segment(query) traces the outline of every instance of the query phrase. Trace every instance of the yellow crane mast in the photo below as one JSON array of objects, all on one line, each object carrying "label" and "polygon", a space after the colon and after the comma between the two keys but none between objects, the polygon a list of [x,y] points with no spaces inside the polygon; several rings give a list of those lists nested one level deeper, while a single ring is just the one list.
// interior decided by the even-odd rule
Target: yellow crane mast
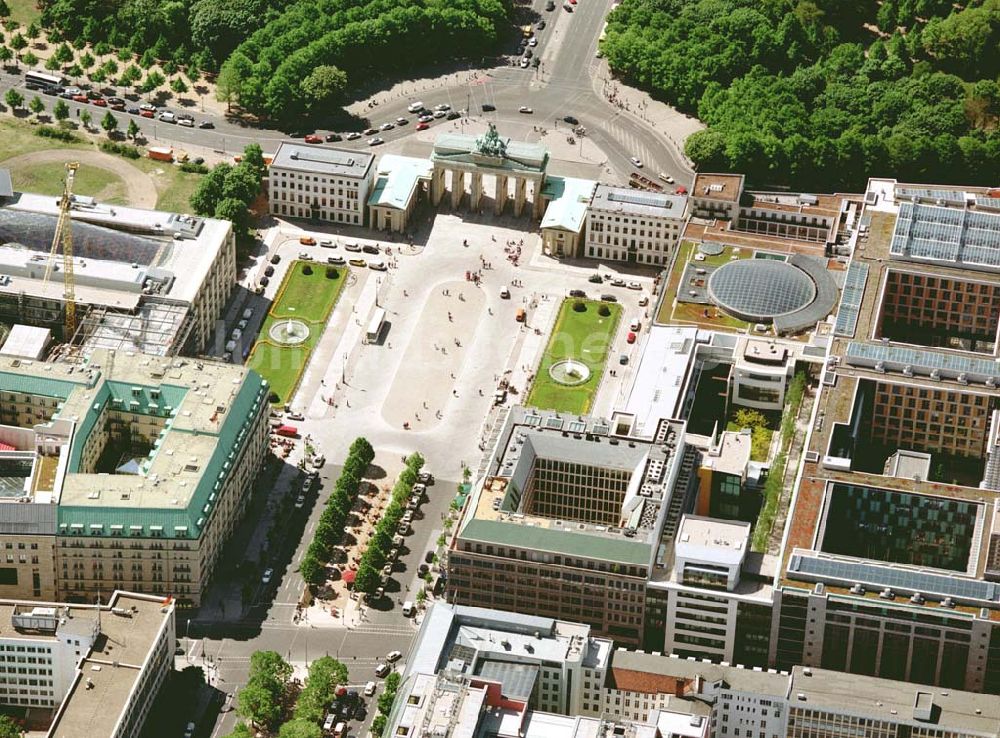
[{"label": "yellow crane mast", "polygon": [[76,327],[75,283],[73,265],[73,250],[71,224],[72,191],[76,172],[79,167],[79,162],[67,162],[65,166],[66,172],[63,191],[59,204],[59,214],[51,249],[50,255],[43,281],[48,281],[54,266],[60,245],[62,246],[65,311],[65,323],[64,340],[68,342],[72,340]]}]

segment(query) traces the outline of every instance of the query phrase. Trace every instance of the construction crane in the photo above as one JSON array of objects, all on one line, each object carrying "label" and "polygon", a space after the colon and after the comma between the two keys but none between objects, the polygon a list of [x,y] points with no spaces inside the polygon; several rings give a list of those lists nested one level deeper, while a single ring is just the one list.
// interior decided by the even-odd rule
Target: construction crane
[{"label": "construction crane", "polygon": [[62,196],[59,202],[59,214],[49,258],[43,281],[48,282],[55,264],[60,245],[62,246],[65,313],[64,341],[72,341],[76,326],[75,283],[73,265],[73,249],[70,212],[72,203],[72,192],[76,172],[79,167],[79,162],[67,162],[65,166],[66,172]]}]

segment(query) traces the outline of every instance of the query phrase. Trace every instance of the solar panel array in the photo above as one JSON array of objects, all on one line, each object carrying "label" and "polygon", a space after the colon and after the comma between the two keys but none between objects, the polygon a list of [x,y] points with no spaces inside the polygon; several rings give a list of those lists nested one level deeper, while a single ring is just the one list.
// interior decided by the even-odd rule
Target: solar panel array
[{"label": "solar panel array", "polygon": [[853,337],[856,331],[857,323],[869,269],[868,264],[854,262],[850,265],[846,277],[834,330],[835,335],[845,337]]},{"label": "solar panel array", "polygon": [[830,579],[849,584],[858,583],[880,588],[887,587],[898,593],[915,593],[949,596],[979,603],[995,603],[1000,601],[1000,586],[996,583],[862,562],[798,555],[791,556],[788,573],[798,573],[820,579]]},{"label": "solar panel array", "polygon": [[960,190],[939,189],[898,186],[895,189],[896,199],[910,199],[939,201],[950,204],[964,205],[966,200],[965,193]]},{"label": "solar panel array", "polygon": [[890,364],[889,369],[899,370],[908,365],[915,372],[928,374],[936,370],[945,378],[954,378],[964,374],[969,381],[983,381],[991,377],[1000,385],[1000,363],[990,359],[978,358],[918,349],[914,349],[888,345],[852,342],[847,346],[846,357],[847,363],[862,366],[870,366],[881,362]]},{"label": "solar panel array", "polygon": [[1000,211],[1000,197],[977,196],[975,202],[977,207]]},{"label": "solar panel array", "polygon": [[992,270],[1000,270],[1000,213],[996,213],[909,203],[903,203],[900,207],[893,234],[890,249],[890,255],[906,259],[951,262],[961,262],[963,266]]}]

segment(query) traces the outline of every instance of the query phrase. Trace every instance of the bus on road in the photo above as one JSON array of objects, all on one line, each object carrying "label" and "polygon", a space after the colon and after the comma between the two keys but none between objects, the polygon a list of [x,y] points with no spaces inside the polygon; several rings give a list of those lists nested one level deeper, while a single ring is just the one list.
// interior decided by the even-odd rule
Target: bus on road
[{"label": "bus on road", "polygon": [[366,336],[366,343],[374,343],[378,342],[381,333],[385,322],[386,312],[384,308],[376,308],[368,325]]},{"label": "bus on road", "polygon": [[64,77],[34,71],[30,71],[25,74],[26,86],[30,89],[42,89],[61,86],[65,83]]}]

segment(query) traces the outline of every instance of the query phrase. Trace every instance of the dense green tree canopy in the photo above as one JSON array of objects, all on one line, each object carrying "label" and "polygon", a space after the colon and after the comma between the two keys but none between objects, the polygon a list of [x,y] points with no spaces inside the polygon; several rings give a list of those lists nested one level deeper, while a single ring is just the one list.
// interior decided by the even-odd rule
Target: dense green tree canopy
[{"label": "dense green tree canopy", "polygon": [[1000,139],[997,130],[1000,59],[1000,0],[984,0],[959,7],[939,0],[889,0],[851,4],[838,0],[626,0],[611,15],[603,49],[614,70],[706,123],[709,128],[687,139],[686,152],[700,169],[743,171],[758,185],[785,184],[825,190],[862,186],[868,175],[893,176],[913,180],[974,183],[991,181],[1000,163]]}]

